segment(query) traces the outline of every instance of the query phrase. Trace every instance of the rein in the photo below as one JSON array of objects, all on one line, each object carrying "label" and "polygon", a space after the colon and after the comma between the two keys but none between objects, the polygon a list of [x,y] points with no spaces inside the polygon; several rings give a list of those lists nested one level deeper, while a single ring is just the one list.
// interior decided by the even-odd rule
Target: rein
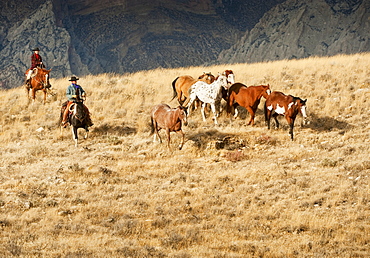
[{"label": "rein", "polygon": [[[83,121],[86,117],[87,116],[86,112],[79,112],[83,114],[82,115],[80,118],[80,116],[78,116],[82,114],[77,114],[77,108],[78,104],[77,103],[73,103],[70,107],[70,111],[72,112],[74,116],[78,121],[83,122]],[[80,103],[83,105],[82,102]],[[73,113],[72,111],[73,108]],[[83,106],[81,107],[83,108]]]},{"label": "rein", "polygon": [[[37,83],[42,85],[44,89],[45,89],[49,88],[47,86],[48,84],[46,80],[44,79],[39,79],[35,77],[38,75],[38,68],[34,68],[36,69],[36,74],[32,75],[34,76],[31,75],[31,79],[36,81]],[[37,76],[40,77],[42,76]]]}]

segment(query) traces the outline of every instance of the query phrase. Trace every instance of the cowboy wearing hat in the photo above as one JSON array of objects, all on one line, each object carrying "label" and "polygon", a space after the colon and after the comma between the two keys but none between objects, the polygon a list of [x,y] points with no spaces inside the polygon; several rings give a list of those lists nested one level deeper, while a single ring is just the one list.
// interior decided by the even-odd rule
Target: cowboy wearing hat
[{"label": "cowboy wearing hat", "polygon": [[[69,81],[71,82],[66,91],[66,95],[68,99],[62,106],[63,119],[62,120],[62,126],[65,127],[67,126],[68,122],[69,109],[72,104],[78,100],[76,99],[83,99],[86,95],[86,93],[81,86],[77,84],[77,80],[80,80],[74,76],[73,75]],[[87,123],[88,127],[93,125],[88,108],[84,105],[86,113],[88,114],[87,119]],[[76,95],[78,94],[79,96]]]},{"label": "cowboy wearing hat", "polygon": [[42,61],[42,57],[39,54],[40,49],[37,47],[31,50],[35,52],[31,55],[31,66],[29,70],[28,71],[26,79],[26,85],[27,83],[30,87],[30,79],[33,72],[33,69],[40,67],[41,68],[45,68],[45,67]]}]

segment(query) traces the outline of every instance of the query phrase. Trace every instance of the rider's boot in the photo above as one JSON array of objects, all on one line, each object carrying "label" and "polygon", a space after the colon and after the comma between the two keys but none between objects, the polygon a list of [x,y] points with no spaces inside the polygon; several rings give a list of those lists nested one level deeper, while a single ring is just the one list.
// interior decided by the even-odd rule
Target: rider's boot
[{"label": "rider's boot", "polygon": [[68,112],[66,109],[63,113],[62,120],[62,124],[61,124],[63,128],[66,128],[68,124]]}]

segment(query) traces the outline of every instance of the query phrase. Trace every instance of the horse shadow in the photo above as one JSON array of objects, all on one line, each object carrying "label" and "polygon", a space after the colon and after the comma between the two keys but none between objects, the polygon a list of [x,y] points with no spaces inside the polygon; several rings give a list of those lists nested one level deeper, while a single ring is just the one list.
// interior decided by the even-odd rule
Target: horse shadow
[{"label": "horse shadow", "polygon": [[318,116],[318,115],[314,113],[310,113],[309,118],[309,123],[303,126],[304,127],[320,132],[331,131],[336,130],[347,131],[353,128],[353,125],[350,124],[344,121],[340,121],[332,117],[326,116]]}]

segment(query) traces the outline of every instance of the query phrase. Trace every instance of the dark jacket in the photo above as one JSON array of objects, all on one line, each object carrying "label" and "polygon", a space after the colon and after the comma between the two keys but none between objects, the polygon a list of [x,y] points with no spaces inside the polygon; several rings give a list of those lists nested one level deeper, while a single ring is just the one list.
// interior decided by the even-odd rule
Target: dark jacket
[{"label": "dark jacket", "polygon": [[33,69],[37,67],[41,66],[42,59],[40,55],[35,53],[31,56],[31,69]]}]

